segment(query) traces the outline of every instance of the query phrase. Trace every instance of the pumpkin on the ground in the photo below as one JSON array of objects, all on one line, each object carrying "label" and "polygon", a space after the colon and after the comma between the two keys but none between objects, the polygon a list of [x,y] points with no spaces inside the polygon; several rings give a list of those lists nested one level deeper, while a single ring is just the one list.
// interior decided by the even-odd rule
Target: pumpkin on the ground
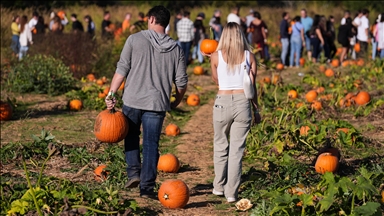
[{"label": "pumpkin on the ground", "polygon": [[169,173],[177,173],[180,168],[180,163],[178,159],[174,154],[168,153],[167,154],[161,155],[158,162],[157,169],[164,172]]},{"label": "pumpkin on the ground", "polygon": [[335,155],[329,152],[325,152],[325,153],[320,154],[317,159],[315,164],[315,168],[316,172],[323,174],[326,172],[331,172],[335,173],[338,169],[339,162],[339,158]]},{"label": "pumpkin on the ground", "polygon": [[335,73],[334,72],[331,68],[327,69],[326,68],[325,74],[327,77],[331,77],[334,76]]},{"label": "pumpkin on the ground", "polygon": [[87,76],[87,80],[91,82],[95,81],[96,79],[95,75],[93,74],[88,74]]},{"label": "pumpkin on the ground", "polygon": [[288,96],[290,99],[294,99],[298,97],[298,94],[296,90],[291,90],[288,92]]},{"label": "pumpkin on the ground", "polygon": [[102,181],[106,180],[109,173],[109,172],[105,170],[107,167],[107,166],[103,164],[101,165],[100,165],[94,169],[94,177],[96,181]]},{"label": "pumpkin on the ground", "polygon": [[307,102],[311,103],[312,102],[316,99],[318,95],[316,91],[317,90],[311,90],[306,93],[305,97],[307,101]]},{"label": "pumpkin on the ground", "polygon": [[311,107],[317,111],[320,111],[322,109],[322,105],[321,101],[315,100],[314,100],[311,105]]},{"label": "pumpkin on the ground", "polygon": [[198,65],[199,66],[195,66],[193,70],[193,73],[196,75],[200,75],[204,74],[204,68],[203,67]]},{"label": "pumpkin on the ground", "polygon": [[187,98],[187,105],[192,106],[198,106],[200,103],[200,99],[198,95],[196,94],[190,94]]},{"label": "pumpkin on the ground", "polygon": [[168,136],[176,136],[180,134],[180,129],[176,124],[172,124],[172,123],[168,125],[167,126],[165,129],[165,134]]},{"label": "pumpkin on the ground", "polygon": [[1,101],[0,104],[0,121],[5,121],[11,119],[13,112],[12,106],[9,103]]},{"label": "pumpkin on the ground", "polygon": [[300,58],[300,62],[299,60],[300,66],[304,66],[305,64],[305,58]]},{"label": "pumpkin on the ground", "polygon": [[121,111],[117,111],[113,108],[114,109],[101,111],[97,116],[95,122],[94,129],[94,133],[97,139],[102,142],[107,143],[115,143],[119,142],[125,138],[128,133],[129,127],[128,121],[125,115]]},{"label": "pumpkin on the ground", "polygon": [[83,104],[81,100],[78,99],[74,99],[70,101],[69,104],[69,109],[74,111],[78,111],[82,109],[83,108]]},{"label": "pumpkin on the ground", "polygon": [[182,208],[188,203],[189,199],[189,189],[187,185],[186,185],[184,181],[176,179],[171,179],[164,181],[161,185],[158,192],[158,198],[161,204],[165,207],[173,209]]},{"label": "pumpkin on the ground", "polygon": [[276,69],[279,70],[283,70],[284,69],[284,65],[281,63],[279,63],[276,65]]},{"label": "pumpkin on the ground", "polygon": [[369,93],[365,91],[360,91],[353,100],[354,100],[355,103],[359,105],[364,105],[368,103],[369,101],[370,103],[371,98]]},{"label": "pumpkin on the ground", "polygon": [[331,61],[331,65],[334,67],[339,67],[340,65],[340,61],[338,59],[334,59]]},{"label": "pumpkin on the ground", "polygon": [[325,72],[326,68],[324,65],[320,65],[319,68],[320,73],[321,72]]}]

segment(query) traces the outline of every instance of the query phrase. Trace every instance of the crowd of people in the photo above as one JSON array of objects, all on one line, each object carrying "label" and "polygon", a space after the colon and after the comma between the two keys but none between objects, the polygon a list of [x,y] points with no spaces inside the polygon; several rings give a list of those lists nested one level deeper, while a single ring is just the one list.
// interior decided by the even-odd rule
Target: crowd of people
[{"label": "crowd of people", "polygon": [[[11,28],[12,36],[11,48],[13,52],[14,56],[18,57],[20,61],[24,57],[25,57],[29,48],[28,46],[32,44],[34,36],[38,36],[47,33],[59,34],[64,32],[64,28],[71,28],[69,32],[76,34],[83,33],[88,34],[90,38],[95,38],[96,26],[90,15],[86,15],[83,17],[84,25],[78,18],[77,14],[73,13],[70,16],[70,20],[68,19],[66,14],[64,11],[52,12],[50,14],[50,21],[46,23],[42,15],[35,11],[32,15],[32,17],[29,21],[27,15],[20,16],[15,14],[12,18]],[[133,32],[142,30],[147,28],[146,23],[146,15],[142,12],[138,12],[137,22],[131,23],[132,13],[126,13],[124,18],[120,25],[121,25],[121,32],[129,31]],[[111,22],[111,15],[109,11],[104,11],[103,18],[101,25],[101,38],[106,39],[112,39],[116,34],[116,24]]]},{"label": "crowd of people", "polygon": [[360,58],[368,58],[368,44],[372,43],[372,53],[371,58],[374,59],[377,57],[384,59],[384,14],[379,14],[371,26],[368,18],[369,12],[367,9],[359,10],[353,19],[349,11],[345,11],[343,18],[340,21],[340,25],[337,32],[335,28],[335,20],[333,16],[329,16],[328,19],[323,15],[316,14],[313,18],[309,17],[306,10],[302,8],[300,16],[295,16],[292,20],[287,12],[282,13],[282,20],[280,23],[280,39],[282,46],[281,61],[285,66],[294,67],[292,66],[300,67],[299,59],[303,57],[305,51],[309,59],[314,63],[319,62],[322,51],[328,63],[335,57],[337,50],[335,42],[337,41],[342,47],[342,51],[339,58],[340,63],[349,58],[353,59]]}]

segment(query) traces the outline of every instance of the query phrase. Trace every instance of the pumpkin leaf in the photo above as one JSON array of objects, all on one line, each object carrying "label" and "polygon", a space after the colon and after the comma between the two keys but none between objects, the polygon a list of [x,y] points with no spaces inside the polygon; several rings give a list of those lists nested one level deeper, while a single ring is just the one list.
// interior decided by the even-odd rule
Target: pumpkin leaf
[{"label": "pumpkin leaf", "polygon": [[28,202],[21,199],[20,199],[13,201],[11,204],[11,208],[8,212],[7,211],[8,215],[13,215],[17,213],[21,213],[19,214],[23,215],[28,212],[29,207],[29,203]]},{"label": "pumpkin leaf", "polygon": [[314,204],[313,199],[313,195],[311,194],[301,194],[299,197],[302,202],[303,202],[303,206],[313,206]]},{"label": "pumpkin leaf", "polygon": [[354,215],[365,216],[381,216],[381,213],[379,209],[380,207],[380,203],[374,202],[368,202],[364,204],[364,205],[356,207],[354,211]]},{"label": "pumpkin leaf", "polygon": [[327,190],[327,192],[323,198],[317,205],[318,206],[320,206],[320,212],[322,212],[326,211],[331,207],[334,202],[334,200],[335,190]]},{"label": "pumpkin leaf", "polygon": [[356,187],[353,191],[359,199],[362,199],[367,196],[369,197],[373,195],[378,193],[378,190],[372,185],[370,181],[362,176],[359,176],[356,178],[357,182]]},{"label": "pumpkin leaf", "polygon": [[283,152],[284,148],[284,142],[280,141],[282,140],[277,140],[274,144],[274,148],[276,149],[279,154],[281,154]]}]

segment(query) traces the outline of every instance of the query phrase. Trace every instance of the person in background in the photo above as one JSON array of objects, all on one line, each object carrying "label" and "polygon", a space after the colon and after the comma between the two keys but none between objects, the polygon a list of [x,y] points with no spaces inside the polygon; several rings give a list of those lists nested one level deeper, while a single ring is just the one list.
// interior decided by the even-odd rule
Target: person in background
[{"label": "person in background", "polygon": [[29,26],[30,31],[35,32],[36,32],[35,27],[38,21],[39,15],[40,14],[36,11],[34,11],[32,15],[32,17],[28,24]]},{"label": "person in background", "polygon": [[373,25],[372,24],[371,33],[372,53],[372,60],[375,60],[376,56],[378,52],[377,53],[378,37],[378,31],[376,30],[381,18],[381,14],[379,14],[377,19],[375,21]]},{"label": "person in background", "polygon": [[19,40],[20,36],[20,29],[19,27],[20,19],[19,15],[14,15],[12,18],[11,28],[12,34],[12,38],[11,47],[14,56],[18,57],[20,48],[20,44]]},{"label": "person in background", "polygon": [[302,47],[305,46],[304,27],[301,23],[301,19],[300,16],[297,16],[293,19],[295,23],[292,27],[292,33],[290,39],[291,46],[290,53],[290,67],[292,68],[294,64],[294,59],[295,61],[295,65],[298,69],[300,66],[300,55]]},{"label": "person in background", "polygon": [[51,31],[52,32],[58,34],[62,33],[64,29],[64,27],[61,21],[61,18],[57,15],[56,14],[52,20]]},{"label": "person in background", "polygon": [[232,22],[234,22],[240,25],[241,25],[241,20],[239,16],[239,7],[235,6],[237,7],[234,7],[231,9],[231,13],[228,14],[227,19],[227,23]]},{"label": "person in background", "polygon": [[325,45],[324,49],[325,53],[325,57],[327,58],[327,62],[330,63],[331,61],[331,59],[333,59],[337,51],[336,45],[335,44],[335,40],[336,36],[334,24],[334,18],[333,16],[329,16],[329,18],[326,22]]},{"label": "person in background", "polygon": [[290,40],[290,36],[288,31],[289,27],[289,22],[288,24],[289,17],[289,13],[285,12],[283,12],[282,17],[283,18],[281,22],[280,23],[280,40],[282,45],[282,49],[281,56],[280,56],[282,64],[286,67],[287,63],[286,61],[289,47]]},{"label": "person in background", "polygon": [[341,20],[340,24],[343,25],[346,23],[346,19],[350,17],[350,11],[348,10],[347,9],[344,13],[344,15],[342,19]]},{"label": "person in background", "polygon": [[255,11],[254,14],[255,19],[251,22],[250,27],[248,30],[249,33],[253,28],[252,37],[252,44],[256,46],[254,47],[259,50],[260,56],[261,59],[265,59],[265,43],[267,39],[266,33],[265,29],[266,29],[265,23],[261,20],[261,16],[259,12]]},{"label": "person in background", "polygon": [[84,18],[84,20],[86,24],[87,33],[92,39],[95,35],[95,25],[90,15],[85,15]]},{"label": "person in background", "polygon": [[44,18],[41,16],[39,16],[37,24],[35,25],[36,33],[37,34],[45,34],[47,26],[45,23]]},{"label": "person in background", "polygon": [[132,15],[131,13],[126,13],[125,18],[124,16],[124,21],[122,23],[122,31],[124,32],[128,29],[130,28],[130,22]]},{"label": "person in background", "polygon": [[29,50],[28,43],[32,45],[33,43],[32,37],[32,33],[29,27],[28,20],[26,15],[23,15],[20,20],[20,36],[19,40],[20,44],[19,57],[20,62],[27,54],[28,48]]},{"label": "person in background", "polygon": [[174,32],[177,32],[177,22],[181,20],[182,18],[182,13],[183,12],[179,11],[176,13],[176,17],[175,15],[173,26],[174,24]]},{"label": "person in background", "polygon": [[217,9],[214,12],[213,17],[210,19],[209,24],[209,25],[212,29],[214,35],[214,39],[218,41],[220,39],[223,26],[222,27],[221,20],[221,11]]},{"label": "person in background", "polygon": [[72,15],[71,13],[72,28],[72,32],[76,33],[80,32],[84,32],[84,28],[81,22],[77,19],[77,15],[73,13]]},{"label": "person in background", "polygon": [[324,40],[323,35],[324,35],[323,31],[323,27],[321,25],[321,16],[319,15],[315,15],[313,22],[313,24],[309,32],[309,36],[312,49],[311,58],[312,56],[312,62],[315,63],[316,63],[321,51],[321,47],[324,46]]},{"label": "person in background", "polygon": [[203,22],[203,21],[205,18],[205,14],[201,12],[201,13],[198,14],[195,21],[194,22],[194,43],[192,54],[192,59],[196,59],[197,57],[199,64],[203,63],[204,59],[204,58],[200,51],[200,45],[203,39],[204,40],[206,37],[205,28]]},{"label": "person in background", "polygon": [[138,20],[135,22],[133,24],[130,28],[130,31],[131,33],[135,31],[136,32],[143,30],[144,30],[148,27],[145,25],[147,25],[145,21],[144,20],[145,16],[143,12],[139,12],[138,15]]},{"label": "person in background", "polygon": [[[177,42],[169,36],[165,34],[165,28],[169,23],[170,17],[170,13],[164,6],[155,6],[148,11],[148,30],[144,30],[130,35],[125,44],[121,53],[120,59],[117,63],[116,71],[111,81],[110,92],[105,100],[108,110],[113,109],[117,99],[114,94],[125,79],[125,83],[124,92],[122,96],[123,106],[122,111],[128,120],[129,126],[129,130],[127,135],[124,140],[124,148],[128,179],[125,188],[136,188],[139,184],[140,192],[140,196],[144,198],[157,199],[157,194],[154,190],[156,186],[157,171],[157,167],[159,156],[159,141],[161,136],[164,119],[167,111],[177,107],[182,100],[187,89],[188,81],[188,77],[184,60],[183,52]],[[175,85],[176,99],[174,102],[170,102],[173,84]],[[140,146],[141,133],[142,135],[142,155],[141,153]]]},{"label": "person in background", "polygon": [[[246,21],[245,21],[247,28],[249,28],[252,21],[254,20],[254,15],[253,17],[254,10],[252,9],[250,9],[249,14],[245,17]],[[252,41],[252,28],[251,31],[246,34],[247,35],[248,43],[250,43],[251,45]]]},{"label": "person in background", "polygon": [[367,56],[368,47],[369,33],[369,22],[368,18],[369,12],[367,9],[363,9],[361,14],[362,14],[359,19],[356,19],[355,18],[354,22],[357,27],[357,41],[360,45],[360,52],[357,53],[358,57],[362,58],[366,58]]},{"label": "person in background", "polygon": [[308,58],[309,59],[311,59],[312,54],[311,47],[311,40],[308,36],[308,32],[311,28],[314,22],[312,18],[307,15],[307,13],[306,9],[302,9],[300,13],[301,15],[301,23],[304,27],[304,31],[305,41],[306,46],[305,46]]},{"label": "person in background", "polygon": [[380,59],[384,60],[384,13],[381,13],[380,19],[377,25],[377,27],[374,33],[376,34],[377,32],[377,37],[378,47],[380,50]]},{"label": "person in background", "polygon": [[111,28],[111,22],[110,20],[111,16],[109,11],[105,11],[104,13],[103,20],[101,24],[102,32],[102,38],[107,39],[112,39],[114,34],[114,29]]},{"label": "person in background", "polygon": [[228,203],[236,202],[238,198],[238,190],[241,184],[242,166],[242,160],[246,144],[246,139],[252,125],[259,123],[261,119],[258,108],[257,89],[253,84],[255,93],[252,99],[246,99],[244,92],[243,78],[245,71],[249,72],[252,83],[255,84],[257,71],[257,63],[254,55],[251,51],[247,39],[240,26],[234,22],[229,22],[224,28],[218,46],[217,51],[210,55],[212,79],[219,87],[214,104],[213,111],[214,145],[214,171],[215,175],[213,183],[213,194],[219,196],[225,196]]},{"label": "person in background", "polygon": [[342,51],[340,55],[340,62],[342,62],[347,58],[347,54],[350,47],[350,41],[351,41],[353,37],[352,26],[352,20],[349,16],[348,18],[346,18],[345,24],[341,25],[340,26],[338,30],[338,41],[342,46]]},{"label": "person in background", "polygon": [[185,61],[186,65],[189,65],[189,57],[190,51],[194,38],[194,25],[193,21],[190,20],[190,12],[188,11],[184,11],[183,16],[183,17],[177,24],[177,32],[178,40],[182,49],[184,52]]}]

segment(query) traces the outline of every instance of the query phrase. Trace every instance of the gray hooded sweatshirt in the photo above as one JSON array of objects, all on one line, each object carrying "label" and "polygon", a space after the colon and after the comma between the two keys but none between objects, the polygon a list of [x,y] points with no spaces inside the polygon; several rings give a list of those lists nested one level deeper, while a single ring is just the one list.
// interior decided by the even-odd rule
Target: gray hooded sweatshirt
[{"label": "gray hooded sweatshirt", "polygon": [[121,54],[120,59],[117,64],[116,73],[126,77],[124,92],[122,98],[124,105],[138,109],[152,111],[170,111],[170,99],[173,83],[179,89],[184,89],[187,87],[188,77],[186,73],[186,66],[182,49],[178,46],[177,42],[167,35],[158,33],[152,30],[144,30],[137,33],[130,35],[126,41]]}]

